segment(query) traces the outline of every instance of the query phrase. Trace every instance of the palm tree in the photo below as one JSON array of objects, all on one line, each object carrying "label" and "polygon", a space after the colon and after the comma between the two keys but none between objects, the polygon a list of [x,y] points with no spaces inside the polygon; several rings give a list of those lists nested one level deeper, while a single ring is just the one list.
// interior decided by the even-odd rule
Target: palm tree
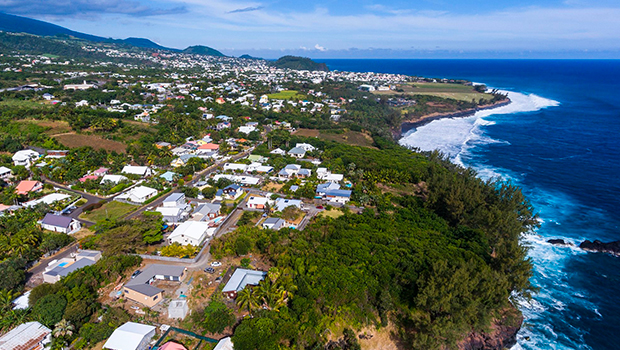
[{"label": "palm tree", "polygon": [[74,326],[68,321],[64,319],[63,319],[57,323],[54,328],[53,332],[53,336],[56,338],[62,338],[66,336],[70,336],[72,335],[74,330]]},{"label": "palm tree", "polygon": [[0,291],[0,311],[4,312],[9,310],[12,308],[15,295],[12,291],[3,289],[1,290]]},{"label": "palm tree", "polygon": [[240,291],[237,295],[236,302],[237,306],[241,309],[247,309],[250,315],[252,315],[252,310],[257,308],[259,304],[258,294],[252,290],[252,288],[247,287]]}]

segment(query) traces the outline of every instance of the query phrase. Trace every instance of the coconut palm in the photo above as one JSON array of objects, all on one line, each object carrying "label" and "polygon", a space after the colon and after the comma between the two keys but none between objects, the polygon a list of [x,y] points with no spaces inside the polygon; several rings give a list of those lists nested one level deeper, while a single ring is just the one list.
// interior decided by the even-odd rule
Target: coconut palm
[{"label": "coconut palm", "polygon": [[0,311],[4,312],[9,310],[12,308],[15,295],[12,291],[3,289],[1,290],[0,291]]},{"label": "coconut palm", "polygon": [[259,306],[259,302],[258,293],[254,292],[252,288],[247,287],[240,291],[237,295],[236,302],[237,306],[241,309],[247,309],[251,317],[252,314],[252,310],[257,308]]},{"label": "coconut palm", "polygon": [[56,338],[62,338],[66,336],[70,336],[72,335],[74,330],[74,326],[68,321],[64,319],[63,319],[57,323],[54,328],[53,332],[53,336]]}]

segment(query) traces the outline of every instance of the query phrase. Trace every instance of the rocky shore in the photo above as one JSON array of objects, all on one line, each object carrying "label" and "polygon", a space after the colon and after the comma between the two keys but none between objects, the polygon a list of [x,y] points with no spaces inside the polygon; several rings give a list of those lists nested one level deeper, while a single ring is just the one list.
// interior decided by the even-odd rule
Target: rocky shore
[{"label": "rocky shore", "polygon": [[610,254],[617,257],[620,257],[620,241],[615,241],[607,243],[602,242],[598,240],[593,241],[586,240],[579,245],[580,248],[586,251],[591,252],[597,252]]},{"label": "rocky shore", "polygon": [[472,332],[457,345],[459,350],[498,350],[509,349],[517,343],[516,336],[521,327],[523,321],[523,317],[521,313],[517,308],[512,307],[504,310],[500,318],[494,320],[488,331],[484,332]]},{"label": "rocky shore", "polygon": [[412,120],[406,120],[401,123],[401,129],[398,137],[404,134],[410,130],[424,125],[436,120],[447,118],[463,118],[472,116],[478,111],[496,108],[507,105],[511,103],[510,99],[507,98],[492,104],[479,106],[475,108],[468,109],[460,111],[443,113],[433,113],[426,115],[420,117]]}]

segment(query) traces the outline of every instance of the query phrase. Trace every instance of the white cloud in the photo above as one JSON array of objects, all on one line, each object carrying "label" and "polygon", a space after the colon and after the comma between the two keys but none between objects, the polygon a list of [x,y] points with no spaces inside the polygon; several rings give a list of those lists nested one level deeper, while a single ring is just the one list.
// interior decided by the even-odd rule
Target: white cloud
[{"label": "white cloud", "polygon": [[316,50],[321,51],[327,51],[327,49],[326,48],[321,46],[318,44],[317,43],[314,47]]}]

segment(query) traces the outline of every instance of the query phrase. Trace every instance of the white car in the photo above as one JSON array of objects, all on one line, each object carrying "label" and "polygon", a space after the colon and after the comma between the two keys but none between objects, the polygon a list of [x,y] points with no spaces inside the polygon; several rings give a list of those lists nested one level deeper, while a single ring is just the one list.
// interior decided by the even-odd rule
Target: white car
[{"label": "white car", "polygon": [[221,262],[213,261],[215,262],[211,262],[210,266],[213,267],[218,267],[222,265]]}]

